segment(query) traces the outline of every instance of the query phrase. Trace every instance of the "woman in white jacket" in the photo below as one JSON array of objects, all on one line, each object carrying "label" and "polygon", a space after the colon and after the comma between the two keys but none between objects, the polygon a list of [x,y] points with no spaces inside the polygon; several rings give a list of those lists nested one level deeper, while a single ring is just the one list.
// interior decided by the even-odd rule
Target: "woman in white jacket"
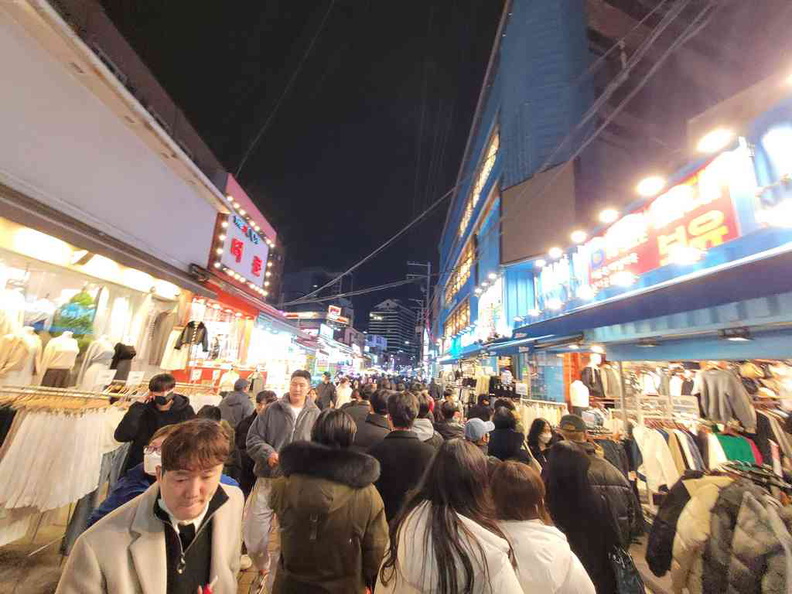
[{"label": "woman in white jacket", "polygon": [[390,528],[390,541],[375,589],[376,594],[523,594],[513,566],[511,546],[495,521],[487,477],[487,458],[477,446],[458,438],[443,443],[416,490],[407,500],[402,510],[393,521]]},{"label": "woman in white jacket", "polygon": [[492,473],[491,488],[499,524],[513,546],[517,563],[517,575],[525,594],[539,592],[546,594],[595,594],[595,587],[580,561],[571,549],[564,534],[553,526],[545,507],[545,487],[538,473],[526,465],[512,461],[507,461],[498,465]]}]

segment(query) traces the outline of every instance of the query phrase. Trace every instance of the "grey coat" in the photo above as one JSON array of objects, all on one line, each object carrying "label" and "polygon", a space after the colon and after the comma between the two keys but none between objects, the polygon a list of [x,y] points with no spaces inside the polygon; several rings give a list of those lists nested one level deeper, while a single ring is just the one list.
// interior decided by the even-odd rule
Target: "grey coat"
[{"label": "grey coat", "polygon": [[319,409],[310,398],[306,398],[304,407],[296,420],[289,404],[289,394],[270,405],[264,412],[255,419],[248,432],[246,443],[247,447],[247,453],[255,462],[254,471],[257,477],[275,478],[281,475],[279,467],[271,468],[266,461],[272,453],[281,451],[285,446],[293,441],[310,441],[310,434],[316,420],[320,413]]},{"label": "grey coat", "polygon": [[[792,520],[792,514],[764,495],[760,501],[749,492],[744,492],[732,543],[731,557],[728,572],[728,585],[727,594],[785,594],[787,590],[787,556],[784,545],[789,546],[789,534],[787,528]],[[773,524],[782,529],[783,542],[778,536]]]},{"label": "grey coat", "polygon": [[756,429],[756,413],[749,396],[737,374],[729,370],[712,369],[701,372],[697,379],[697,384],[694,391],[699,394],[701,406],[707,419],[720,423],[726,423],[735,417],[749,433],[754,433]]},{"label": "grey coat", "polygon": [[218,407],[220,409],[222,419],[226,421],[235,429],[240,422],[254,412],[255,408],[249,395],[243,392],[234,391],[227,394],[220,403]]}]

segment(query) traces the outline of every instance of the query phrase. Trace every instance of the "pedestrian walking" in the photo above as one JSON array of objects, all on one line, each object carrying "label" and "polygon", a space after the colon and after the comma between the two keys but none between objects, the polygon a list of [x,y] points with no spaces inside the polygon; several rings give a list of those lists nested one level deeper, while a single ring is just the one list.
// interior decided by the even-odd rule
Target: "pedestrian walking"
[{"label": "pedestrian walking", "polygon": [[354,420],[343,410],[329,409],[321,413],[313,427],[310,442],[300,441],[289,444],[281,451],[281,468],[284,476],[273,482],[271,503],[280,523],[281,553],[272,593],[323,591],[328,594],[364,594],[367,588],[372,588],[388,541],[388,535],[383,502],[373,483],[379,476],[379,464],[373,457],[350,450],[356,431]]},{"label": "pedestrian walking", "polygon": [[342,377],[336,389],[336,398],[335,407],[340,408],[350,402],[353,389],[350,384],[350,381],[348,377]]},{"label": "pedestrian walking", "polygon": [[411,392],[398,392],[390,395],[387,405],[388,418],[393,430],[385,436],[383,440],[370,448],[369,454],[379,461],[381,469],[379,478],[375,484],[384,502],[387,517],[389,521],[396,515],[403,505],[407,493],[417,485],[435,453],[435,448],[427,443],[421,441],[412,429],[418,413],[418,400]]},{"label": "pedestrian walking", "polygon": [[241,421],[252,414],[255,409],[248,390],[250,383],[245,379],[237,379],[234,385],[234,390],[228,393],[221,401],[218,406],[222,415],[222,419],[228,422],[235,431]]},{"label": "pedestrian walking", "polygon": [[460,422],[462,414],[457,403],[452,400],[446,400],[440,406],[440,420],[434,424],[435,430],[446,440],[457,438],[464,438],[464,425]]},{"label": "pedestrian walking", "polygon": [[270,548],[271,535],[276,531],[274,515],[269,501],[273,479],[280,476],[280,451],[292,441],[309,440],[313,426],[320,412],[317,406],[307,398],[310,388],[311,374],[304,370],[297,370],[292,374],[288,394],[266,408],[264,412],[253,421],[247,436],[247,452],[254,462],[254,470],[257,480],[245,507],[244,530],[244,540],[248,553],[259,572],[251,592],[262,591],[267,580],[271,588],[272,576],[268,577],[273,560],[277,563],[278,549],[276,541]]},{"label": "pedestrian walking", "polygon": [[430,405],[431,399],[425,392],[419,392],[416,396],[419,406],[418,415],[413,424],[413,429],[420,440],[432,446],[436,449],[441,445],[444,439],[435,429],[431,419]]},{"label": "pedestrian walking", "polygon": [[217,422],[204,419],[195,419],[178,425],[163,443],[161,464],[156,468],[157,482],[139,496],[111,514],[101,519],[77,540],[68,560],[57,589],[57,594],[137,594],[142,592],[195,593],[213,583],[215,592],[236,592],[240,560],[239,549],[243,496],[238,488],[220,484],[223,466],[230,452],[229,437]]},{"label": "pedestrian walking", "polygon": [[390,432],[390,427],[387,416],[388,412],[388,400],[392,392],[384,389],[379,389],[371,395],[370,401],[371,411],[367,416],[363,423],[358,424],[358,429],[355,438],[353,448],[358,451],[367,452],[375,445],[381,442]]},{"label": "pedestrian walking", "polygon": [[321,410],[335,406],[337,399],[337,393],[335,384],[333,384],[330,372],[324,372],[322,381],[316,388],[316,392],[317,396],[316,400],[316,404]]},{"label": "pedestrian walking", "polygon": [[117,442],[131,442],[128,455],[121,472],[126,472],[131,468],[143,462],[143,450],[158,429],[167,425],[176,424],[196,417],[195,413],[186,397],[175,393],[176,379],[170,374],[165,373],[154,375],[149,382],[149,391],[143,401],[133,403],[128,410],[115,430],[114,437]]},{"label": "pedestrian walking", "polygon": [[401,511],[390,524],[390,541],[375,589],[376,594],[416,594],[428,592],[435,594],[456,594],[464,592],[471,594],[524,594],[511,561],[514,552],[497,522],[489,490],[487,457],[474,445],[463,440],[453,439],[443,443],[415,491],[410,495]]},{"label": "pedestrian walking", "polygon": [[536,418],[531,424],[527,438],[527,443],[531,454],[543,469],[547,462],[547,457],[550,448],[557,440],[550,424],[547,420],[540,418]]},{"label": "pedestrian walking", "polygon": [[254,462],[247,452],[247,435],[249,430],[256,418],[266,410],[267,406],[278,400],[275,391],[265,390],[259,392],[256,396],[255,410],[238,424],[235,436],[236,445],[240,455],[241,470],[240,477],[240,487],[245,495],[246,501],[250,494],[256,481],[256,476],[254,470]]},{"label": "pedestrian walking", "polygon": [[532,459],[525,445],[525,436],[517,430],[517,420],[512,410],[507,407],[503,406],[496,408],[493,419],[494,430],[490,432],[488,454],[502,461],[513,460],[531,465]]},{"label": "pedestrian walking", "polygon": [[545,487],[539,474],[527,465],[512,461],[507,461],[496,465],[491,476],[491,487],[496,515],[499,525],[513,546],[517,563],[517,574],[524,593],[539,592],[553,594],[595,594],[594,585],[580,561],[572,551],[564,534],[553,526],[545,505]]}]

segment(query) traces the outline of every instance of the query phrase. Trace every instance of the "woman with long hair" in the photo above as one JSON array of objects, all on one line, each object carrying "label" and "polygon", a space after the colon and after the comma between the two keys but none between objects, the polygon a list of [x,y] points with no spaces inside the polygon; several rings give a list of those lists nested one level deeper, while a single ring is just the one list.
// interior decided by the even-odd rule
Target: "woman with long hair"
[{"label": "woman with long hair", "polygon": [[486,456],[473,444],[460,439],[452,439],[443,443],[415,491],[408,498],[401,511],[391,523],[389,544],[375,590],[379,594],[388,593],[411,594],[425,593],[440,594],[523,594],[512,563],[513,552],[503,532],[496,522],[487,477],[488,465]]},{"label": "woman with long hair", "polygon": [[572,550],[580,560],[594,584],[598,594],[610,594],[616,591],[615,575],[607,554],[619,543],[610,511],[604,499],[596,494],[588,478],[588,471],[591,463],[587,454],[577,445],[569,441],[560,441],[551,448],[545,472],[547,488],[547,506],[554,523],[565,534]]},{"label": "woman with long hair", "polygon": [[547,462],[547,455],[551,446],[553,445],[555,436],[552,427],[548,421],[542,418],[536,418],[531,424],[527,438],[527,444],[532,455],[537,461],[543,469]]},{"label": "woman with long hair", "polygon": [[507,461],[496,466],[491,477],[491,489],[499,524],[513,546],[517,563],[517,574],[524,592],[540,592],[550,594],[594,594],[596,589],[577,556],[572,552],[565,536],[554,527],[545,506],[545,487],[539,474],[528,466],[512,461]]}]

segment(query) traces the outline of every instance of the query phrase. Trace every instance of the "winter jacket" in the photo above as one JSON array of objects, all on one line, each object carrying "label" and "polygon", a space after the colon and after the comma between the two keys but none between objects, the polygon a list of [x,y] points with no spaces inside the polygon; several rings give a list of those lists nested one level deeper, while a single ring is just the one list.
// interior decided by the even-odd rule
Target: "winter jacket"
[{"label": "winter jacket", "polygon": [[662,503],[654,520],[648,539],[646,554],[646,559],[649,567],[656,576],[661,577],[667,573],[671,567],[674,540],[676,533],[679,518],[685,506],[690,499],[690,494],[683,481],[703,477],[703,472],[697,471],[688,471],[685,476],[672,487]]},{"label": "winter jacket", "polygon": [[[402,525],[398,539],[398,562],[394,570],[380,570],[375,590],[376,594],[422,594],[436,592],[438,584],[437,575],[432,570],[436,565],[430,524],[431,503],[425,502],[412,511]],[[509,545],[507,541],[492,533],[473,521],[460,515],[459,519],[467,531],[459,531],[459,537],[464,543],[473,564],[474,585],[470,594],[523,594],[523,590],[509,559]],[[479,554],[470,536],[478,542],[482,549],[483,556]],[[463,579],[463,572],[459,567],[459,581]],[[472,549],[476,554],[469,554]]]},{"label": "winter jacket", "polygon": [[712,421],[724,424],[735,417],[749,433],[755,433],[757,420],[756,413],[749,396],[738,375],[730,370],[712,369],[700,372],[697,378],[694,394],[699,394],[700,404],[706,418]]},{"label": "winter jacket", "polygon": [[785,550],[792,540],[789,533],[789,528],[792,521],[792,513],[767,494],[759,500],[748,491],[743,496],[732,543],[731,559],[729,565],[727,594],[786,594],[788,590],[788,580],[792,580],[792,576],[787,576],[787,557]]},{"label": "winter jacket", "polygon": [[721,476],[706,476],[699,479],[686,480],[682,482],[691,497],[679,517],[673,543],[673,557],[671,565],[671,575],[674,592],[680,592],[688,588],[692,594],[701,593],[702,575],[702,555],[703,549],[710,535],[711,511],[723,489],[732,483],[733,478]]},{"label": "winter jacket", "polygon": [[424,418],[420,418],[415,420],[413,426],[413,431],[417,434],[419,439],[423,442],[433,446],[435,449],[439,449],[443,442],[443,437],[435,431],[432,422],[428,419]]},{"label": "winter jacket", "polygon": [[580,561],[572,551],[564,534],[554,527],[545,525],[539,519],[529,521],[501,521],[500,526],[512,545],[517,563],[517,574],[524,593],[571,594],[595,594],[594,585]]},{"label": "winter jacket", "polygon": [[595,493],[607,499],[608,507],[619,530],[619,535],[622,547],[628,549],[632,539],[643,533],[643,516],[639,504],[629,483],[619,470],[598,454],[596,446],[591,443],[587,442],[579,444],[588,455],[591,462],[588,473],[588,477]]},{"label": "winter jacket", "polygon": [[223,398],[218,406],[221,412],[221,418],[229,423],[232,428],[236,429],[240,422],[255,411],[255,408],[248,393],[232,391]]},{"label": "winter jacket", "polygon": [[419,439],[413,431],[392,431],[381,442],[375,445],[369,450],[369,454],[378,460],[380,464],[380,477],[375,483],[384,503],[388,522],[400,511],[408,492],[416,487],[435,454],[435,448]]},{"label": "winter jacket", "polygon": [[712,516],[710,524],[710,537],[706,543],[702,557],[702,591],[707,594],[724,594],[728,583],[728,571],[731,560],[733,538],[739,512],[745,492],[750,492],[756,499],[761,499],[764,494],[764,490],[747,480],[741,479],[736,481],[721,491],[712,510]]},{"label": "winter jacket", "polygon": [[115,440],[123,443],[131,442],[128,455],[122,471],[125,472],[143,461],[143,449],[149,442],[156,431],[165,426],[179,423],[194,418],[195,413],[186,397],[178,394],[174,394],[172,407],[166,411],[158,410],[153,400],[148,402],[137,402],[131,405],[116,429],[114,435]]},{"label": "winter jacket", "polygon": [[283,398],[269,405],[264,412],[254,420],[248,432],[246,443],[247,454],[254,460],[254,471],[257,477],[274,478],[280,475],[279,465],[271,469],[267,461],[270,455],[275,452],[280,452],[285,446],[293,441],[308,441],[314,424],[320,413],[319,408],[312,402],[310,398],[306,398],[303,408],[296,419],[289,403],[289,397],[287,393]]},{"label": "winter jacket", "polygon": [[181,333],[174,346],[175,349],[181,349],[184,344],[189,346],[196,344],[200,344],[204,352],[209,352],[208,339],[208,334],[207,329],[203,322],[190,321],[184,328]]},{"label": "winter jacket", "polygon": [[[146,491],[155,481],[155,477],[145,474],[142,462],[128,471],[116,484],[101,505],[92,512],[87,522],[86,529],[90,527],[108,514]],[[240,485],[234,480],[223,473],[220,480],[221,484],[237,487]]]},{"label": "winter jacket", "polygon": [[370,413],[364,423],[359,424],[356,433],[353,448],[357,451],[362,452],[366,452],[376,444],[382,441],[386,435],[390,434],[390,428],[386,416],[374,413]]},{"label": "winter jacket", "polygon": [[351,416],[355,422],[358,429],[359,430],[361,424],[364,423],[371,410],[369,403],[366,401],[352,401],[342,407],[342,410]]},{"label": "winter jacket", "polygon": [[464,439],[464,426],[461,424],[454,421],[443,421],[434,423],[435,430],[446,440],[457,438]]},{"label": "winter jacket", "polygon": [[329,407],[331,403],[335,404],[337,400],[337,395],[336,386],[331,382],[326,383],[322,382],[316,387],[317,395],[316,405],[322,410]]},{"label": "winter jacket", "polygon": [[342,384],[336,388],[336,408],[339,408],[351,401],[352,388],[348,384],[345,386]]},{"label": "winter jacket", "polygon": [[362,593],[373,584],[388,541],[388,531],[382,499],[373,484],[379,476],[379,463],[370,456],[349,450],[330,448],[321,444],[300,441],[289,444],[281,452],[281,468],[284,476],[273,482],[270,503],[280,522],[280,559],[272,592],[321,592],[329,594]]}]

